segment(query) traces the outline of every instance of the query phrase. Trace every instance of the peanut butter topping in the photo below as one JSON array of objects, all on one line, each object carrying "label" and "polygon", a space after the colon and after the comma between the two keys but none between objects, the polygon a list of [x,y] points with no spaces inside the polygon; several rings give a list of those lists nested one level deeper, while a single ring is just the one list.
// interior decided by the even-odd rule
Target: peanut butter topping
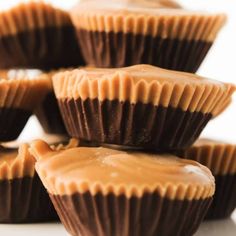
[{"label": "peanut butter topping", "polygon": [[56,151],[51,149],[48,144],[42,141],[36,141],[31,144],[30,152],[37,158],[36,170],[48,191],[52,194],[58,195],[73,194],[77,192],[82,193],[88,191],[94,195],[99,192],[106,194],[113,193],[117,195],[124,194],[128,197],[135,195],[140,197],[145,192],[158,192],[161,196],[173,199],[204,199],[212,196],[214,192],[214,179],[209,170],[197,163],[192,161],[182,160],[172,156],[166,155],[156,155],[115,150],[104,148],[96,148],[80,147]]},{"label": "peanut butter topping", "polygon": [[215,39],[219,31],[226,21],[226,16],[222,14],[211,14],[183,9],[177,4],[171,1],[147,1],[143,0],[117,1],[99,1],[91,0],[89,1],[81,1],[71,12],[73,22],[79,29],[83,29],[91,31],[106,32],[112,32],[116,33],[120,32],[146,35],[150,35],[154,37],[183,39],[190,40],[201,40],[211,42]]},{"label": "peanut butter topping", "polygon": [[214,175],[219,175],[236,174],[236,145],[231,144],[219,141],[207,139],[199,139],[192,147],[184,151],[180,154],[180,156],[197,161],[206,166],[211,170]]},{"label": "peanut butter topping", "polygon": [[13,148],[7,148],[3,146],[0,147],[0,180],[4,180],[9,179],[9,180],[17,178],[28,177],[33,177],[35,173],[35,161],[34,157],[30,154],[28,150],[29,146],[26,144],[22,144],[19,149],[20,150]]},{"label": "peanut butter topping", "polygon": [[13,108],[18,108],[28,110],[32,110],[42,102],[45,97],[52,88],[51,81],[50,81],[45,77],[41,77],[33,80],[26,76],[17,76],[13,79],[7,79],[9,78],[0,79],[0,107]]},{"label": "peanut butter topping", "polygon": [[4,36],[13,35],[27,30],[27,31],[35,29],[42,29],[46,27],[54,27],[71,25],[72,27],[72,23],[69,14],[65,11],[61,10],[41,1],[29,1],[25,3],[23,2],[7,10],[0,12],[0,19],[1,17],[0,26],[0,36]]},{"label": "peanut butter topping", "polygon": [[99,99],[100,101],[117,99],[121,102],[128,101],[133,104],[140,102],[147,104],[150,103],[156,106],[160,105],[166,107],[170,106],[176,108],[180,108],[185,111],[188,110],[192,112],[196,111],[217,115],[227,107],[235,89],[234,85],[219,82],[205,78],[192,74],[167,70],[148,65],[137,65],[129,67],[116,69],[92,69],[92,68],[76,70],[56,74],[53,78],[54,91],[58,99],[76,99],[81,98],[82,100],[91,99]]}]

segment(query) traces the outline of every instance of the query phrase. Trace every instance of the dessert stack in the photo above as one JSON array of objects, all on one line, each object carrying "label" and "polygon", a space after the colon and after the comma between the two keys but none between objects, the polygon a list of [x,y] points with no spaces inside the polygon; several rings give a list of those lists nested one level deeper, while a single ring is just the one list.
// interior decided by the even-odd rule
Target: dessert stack
[{"label": "dessert stack", "polygon": [[[1,69],[28,69],[33,68],[41,70],[40,75],[32,79],[28,77],[11,79],[3,73],[3,110],[13,103],[18,91],[25,91],[29,87],[19,85],[22,81],[33,84],[38,90],[29,89],[28,96],[19,104],[21,100],[17,99],[12,111],[17,113],[6,131],[6,137],[16,130],[12,128],[21,115],[18,107],[36,114],[47,132],[66,135],[72,139],[68,143],[51,145],[41,139],[20,146],[18,155],[3,144],[0,162],[0,192],[10,192],[1,187],[7,185],[13,192],[10,197],[0,193],[0,221],[9,223],[56,220],[56,214],[51,217],[39,215],[44,208],[51,209],[45,205],[33,213],[40,218],[22,217],[16,212],[34,208],[35,203],[31,199],[35,198],[37,203],[44,203],[33,188],[37,185],[31,181],[33,177],[41,179],[40,185],[45,187],[60,219],[69,233],[74,236],[84,235],[89,236],[155,236],[189,236],[195,233],[203,219],[224,218],[230,216],[235,207],[236,146],[212,140],[197,140],[209,121],[221,114],[230,105],[236,86],[202,77],[195,74],[226,20],[226,15],[187,10],[172,0],[119,0],[105,1],[85,0],[78,3],[69,13],[41,2],[24,3],[0,14],[12,27],[0,26],[0,58],[2,52],[7,59],[0,63]],[[23,210],[17,207],[11,208],[12,214],[3,220],[8,211],[4,211],[9,200],[19,203],[19,199],[29,204]],[[30,187],[18,183],[23,177],[30,181]],[[12,120],[0,114],[3,126]],[[20,132],[0,141],[8,141],[16,139]],[[14,84],[11,94],[7,89],[10,82]],[[21,196],[16,199],[12,194],[16,192]],[[30,193],[28,197],[22,197],[25,192]],[[11,50],[16,52],[13,57]]]}]

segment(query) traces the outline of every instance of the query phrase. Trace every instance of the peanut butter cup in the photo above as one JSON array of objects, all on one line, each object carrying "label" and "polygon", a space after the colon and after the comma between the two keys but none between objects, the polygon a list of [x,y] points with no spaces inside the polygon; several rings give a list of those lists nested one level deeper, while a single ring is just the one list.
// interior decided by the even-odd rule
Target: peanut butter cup
[{"label": "peanut butter cup", "polygon": [[59,73],[53,77],[53,83],[55,92],[68,133],[73,137],[94,142],[129,146],[134,147],[167,151],[185,148],[191,146],[199,136],[203,129],[211,118],[217,115],[227,107],[235,89],[234,85],[219,82],[183,72],[170,71],[147,65],[137,65],[135,66],[117,69],[82,69]]},{"label": "peanut butter cup", "polygon": [[71,11],[72,21],[77,29],[77,33],[82,52],[87,64],[96,66],[109,68],[129,66],[139,64],[149,64],[168,69],[190,72],[196,72],[214,42],[219,32],[226,20],[226,16],[222,14],[211,14],[206,12],[192,11],[184,8],[172,1],[144,0],[103,0],[98,2],[97,0],[88,0],[82,1]]},{"label": "peanut butter cup", "polygon": [[26,3],[24,2],[5,10],[0,11],[0,68],[28,68],[49,69],[63,67],[77,66],[83,64],[83,62],[76,37],[75,29],[74,28],[69,15],[67,12],[52,6],[42,1],[30,1]]},{"label": "peanut butter cup", "polygon": [[236,145],[231,144],[217,141],[213,140],[204,139],[200,139],[190,148],[184,151],[179,152],[178,156],[197,161],[206,166],[211,170],[215,178],[216,182],[216,192],[214,196],[212,205],[209,209],[206,219],[211,219],[224,218],[229,217],[236,207]]},{"label": "peanut butter cup", "polygon": [[153,235],[166,236],[189,236],[194,234],[206,213],[211,202],[215,187],[213,177],[208,169],[197,162],[181,159],[168,155],[160,155],[131,152],[126,152],[104,148],[97,148],[79,147],[56,151],[51,149],[44,141],[36,141],[31,144],[30,152],[37,158],[36,170],[49,193],[54,205],[63,224],[71,235],[104,236],[117,236],[124,235],[135,236],[144,235],[149,236]]},{"label": "peanut butter cup", "polygon": [[27,122],[29,118],[32,114],[34,109],[40,104],[46,95],[49,90],[48,82],[44,79],[38,79],[32,80],[25,76],[18,75],[12,78],[10,78],[5,74],[6,77],[0,79],[0,141],[11,141],[16,139],[20,134]]},{"label": "peanut butter cup", "polygon": [[56,212],[44,187],[35,171],[35,159],[28,151],[28,144],[24,144],[20,146],[18,153],[18,149],[0,146],[0,223],[23,223],[40,222],[53,221],[58,219]]}]

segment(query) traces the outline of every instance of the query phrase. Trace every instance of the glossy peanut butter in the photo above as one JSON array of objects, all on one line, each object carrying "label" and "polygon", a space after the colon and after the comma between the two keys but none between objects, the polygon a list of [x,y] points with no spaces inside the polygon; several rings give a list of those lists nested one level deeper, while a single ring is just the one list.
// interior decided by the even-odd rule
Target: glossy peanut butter
[{"label": "glossy peanut butter", "polygon": [[175,108],[177,107],[183,110],[196,111],[216,115],[225,109],[229,104],[232,94],[236,90],[234,85],[219,82],[188,73],[172,71],[163,69],[149,65],[135,65],[135,66],[113,69],[100,69],[92,68],[69,71],[56,74],[53,78],[53,83],[55,94],[58,99],[79,99],[86,100],[87,98],[94,99],[98,98],[100,101],[117,99],[121,102],[128,101],[134,104],[138,102],[150,103],[156,106],[160,105],[166,107],[170,106]]},{"label": "glossy peanut butter", "polygon": [[77,192],[82,193],[88,191],[94,194],[101,192],[104,194],[112,193],[117,195],[124,194],[128,197],[135,195],[140,196],[145,192],[157,192],[164,197],[182,199],[204,199],[212,196],[214,192],[214,179],[208,169],[195,162],[183,160],[167,155],[159,155],[121,151],[104,148],[96,148],[80,147],[63,150],[54,151],[44,142],[39,140],[32,143],[30,150],[33,155],[37,158],[36,170],[48,191],[52,194],[58,195],[73,194]]}]

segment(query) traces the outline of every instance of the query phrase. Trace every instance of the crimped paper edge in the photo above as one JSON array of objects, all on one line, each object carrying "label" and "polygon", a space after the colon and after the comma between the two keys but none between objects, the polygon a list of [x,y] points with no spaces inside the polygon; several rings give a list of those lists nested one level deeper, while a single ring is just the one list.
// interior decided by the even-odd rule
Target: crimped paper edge
[{"label": "crimped paper edge", "polygon": [[28,76],[17,76],[12,79],[6,79],[0,80],[0,107],[5,108],[17,108],[32,111],[42,102],[45,97],[52,89],[52,84],[50,80],[45,76],[40,76],[34,79],[30,79]]},{"label": "crimped paper edge", "polygon": [[50,4],[42,1],[31,1],[27,3],[22,2],[8,10],[0,12],[1,21],[0,22],[0,36],[14,35],[18,33],[35,29],[42,29],[45,27],[55,26],[56,27],[65,26],[70,25],[68,26],[73,26],[68,12],[54,7]]},{"label": "crimped paper edge", "polygon": [[16,156],[14,160],[10,163],[3,161],[0,165],[0,180],[8,180],[25,177],[34,177],[35,173],[35,158],[30,154],[28,150],[29,146],[28,144],[23,144],[19,147],[18,154],[16,148]]},{"label": "crimped paper edge", "polygon": [[[127,186],[126,183],[116,186],[112,183],[104,184],[98,181],[93,183],[85,180],[81,181],[73,182],[73,181],[64,183],[62,179],[58,178],[48,175],[44,164],[44,168],[40,168],[40,164],[36,163],[35,168],[43,183],[45,187],[51,194],[56,195],[70,195],[76,193],[84,193],[88,191],[93,195],[94,195],[100,192],[104,195],[108,195],[110,193],[117,195],[125,195],[129,198],[133,196],[141,196],[147,192],[152,193],[157,192],[161,197],[166,197],[170,199],[177,199],[181,200],[186,199],[190,200],[195,199],[205,199],[213,196],[215,191],[214,178],[206,167],[202,166],[209,175],[211,179],[208,184],[200,185],[202,184],[181,184],[181,183],[174,185],[167,182],[164,186],[159,183],[154,185],[132,186]],[[53,158],[53,155],[49,154],[53,150],[62,150],[77,147],[79,141],[73,138],[67,146],[59,145],[57,148],[53,147],[49,147],[45,142],[39,142],[42,149],[39,153],[33,146],[39,144],[35,141],[31,146],[29,150],[33,156],[37,159],[37,161]]]},{"label": "crimped paper edge", "polygon": [[[120,102],[129,101],[133,104],[140,102],[147,104],[150,103],[156,106],[160,105],[164,107],[170,106],[174,108],[180,108],[185,111],[196,112],[209,113],[214,116],[218,115],[225,110],[230,103],[229,102],[236,88],[233,84],[220,83],[204,80],[197,80],[193,74],[187,74],[192,78],[192,82],[178,82],[178,77],[181,77],[181,73],[176,74],[176,80],[170,81],[155,79],[149,81],[144,78],[135,79],[131,73],[117,69],[118,70],[110,73],[104,73],[94,79],[92,72],[81,70],[76,70],[59,73],[53,76],[53,86],[57,99],[76,99],[81,98],[82,100],[91,99],[97,99],[101,101],[118,99]],[[183,75],[187,75],[185,72]]]},{"label": "crimped paper edge", "polygon": [[202,140],[202,143],[198,143],[201,139],[195,143],[192,147],[181,152],[179,156],[196,161],[204,165],[210,169],[214,176],[215,175],[229,175],[236,174],[236,145],[227,143],[221,143],[217,141],[212,140],[204,142],[204,140]]},{"label": "crimped paper edge", "polygon": [[72,20],[76,28],[79,29],[95,32],[105,32],[107,33],[112,32],[117,33],[119,32],[146,35],[150,35],[153,37],[167,38],[185,40],[200,40],[209,42],[213,42],[217,36],[220,30],[226,22],[226,14],[203,14],[196,12],[185,11],[181,10],[181,13],[178,14],[178,10],[171,11],[171,9],[168,9],[168,15],[161,11],[156,15],[141,13],[134,13],[130,12],[122,13],[111,11],[102,11],[90,10],[89,7],[85,10],[72,10],[71,13]]}]

